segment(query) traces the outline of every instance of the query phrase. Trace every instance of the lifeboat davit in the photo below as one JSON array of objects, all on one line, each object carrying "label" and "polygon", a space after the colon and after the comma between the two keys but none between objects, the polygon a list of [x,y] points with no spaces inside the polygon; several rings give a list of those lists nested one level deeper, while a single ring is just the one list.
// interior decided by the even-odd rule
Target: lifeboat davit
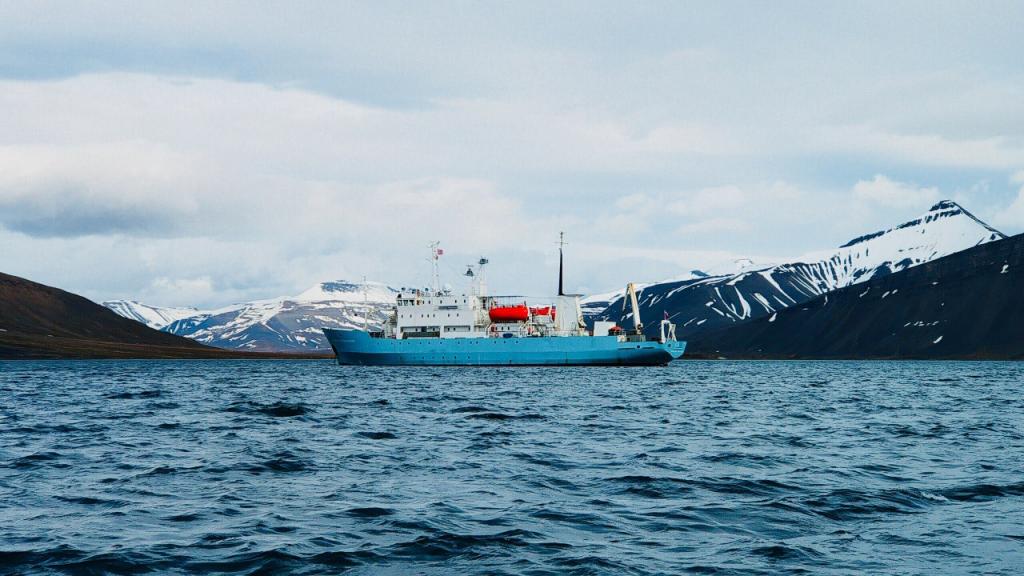
[{"label": "lifeboat davit", "polygon": [[524,322],[528,320],[529,316],[529,308],[525,305],[507,306],[500,306],[494,307],[489,310],[489,317],[492,322]]}]

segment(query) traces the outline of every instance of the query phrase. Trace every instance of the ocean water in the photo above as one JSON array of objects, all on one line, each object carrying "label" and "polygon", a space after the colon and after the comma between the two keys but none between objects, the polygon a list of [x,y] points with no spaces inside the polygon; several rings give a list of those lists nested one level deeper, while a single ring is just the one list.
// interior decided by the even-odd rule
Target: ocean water
[{"label": "ocean water", "polygon": [[1024,567],[1024,364],[973,362],[677,362],[666,368],[462,369],[339,367],[328,361],[102,361],[0,363],[0,573],[36,573],[499,574],[858,574],[1021,574]]}]

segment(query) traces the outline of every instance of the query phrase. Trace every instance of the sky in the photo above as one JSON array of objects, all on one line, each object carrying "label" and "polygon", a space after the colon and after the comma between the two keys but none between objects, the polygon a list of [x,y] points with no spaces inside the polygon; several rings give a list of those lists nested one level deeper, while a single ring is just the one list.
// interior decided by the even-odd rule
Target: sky
[{"label": "sky", "polygon": [[0,2],[0,270],[96,299],[133,299],[152,304],[207,307],[300,293],[320,280],[369,278],[401,287],[429,283],[429,242],[442,242],[442,280],[459,289],[466,264],[486,255],[491,292],[544,296],[557,288],[558,232],[566,232],[566,289],[589,294],[703,270],[728,270],[740,259],[780,263],[913,218],[947,197],[1008,234],[1024,232],[1024,4],[1017,2],[334,2],[31,2]]}]

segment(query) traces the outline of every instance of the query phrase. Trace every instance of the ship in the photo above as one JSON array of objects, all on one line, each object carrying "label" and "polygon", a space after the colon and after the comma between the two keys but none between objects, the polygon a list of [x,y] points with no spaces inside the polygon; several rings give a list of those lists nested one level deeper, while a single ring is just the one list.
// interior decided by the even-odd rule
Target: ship
[{"label": "ship", "polygon": [[640,316],[635,285],[628,283],[623,306],[630,305],[632,326],[628,329],[601,320],[588,329],[582,314],[578,294],[565,294],[563,287],[565,234],[559,238],[558,294],[542,303],[520,296],[492,296],[487,294],[485,273],[488,261],[485,257],[467,267],[465,275],[470,278],[469,288],[464,293],[455,293],[448,287],[440,287],[437,259],[444,253],[437,242],[430,244],[433,269],[432,287],[400,290],[387,320],[380,329],[322,329],[340,365],[375,366],[652,366],[665,365],[683,355],[687,342],[676,340],[675,327],[667,317],[661,320],[655,337],[646,336]]}]

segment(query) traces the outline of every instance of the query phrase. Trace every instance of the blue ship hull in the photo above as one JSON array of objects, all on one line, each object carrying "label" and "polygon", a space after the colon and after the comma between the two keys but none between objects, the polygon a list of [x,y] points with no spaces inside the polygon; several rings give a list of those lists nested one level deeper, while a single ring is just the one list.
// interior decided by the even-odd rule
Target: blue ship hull
[{"label": "blue ship hull", "polygon": [[393,339],[372,337],[366,332],[355,330],[323,329],[340,365],[418,365],[441,366],[603,366],[664,365],[683,355],[686,343],[681,341],[655,342],[620,341],[616,336],[583,336],[520,338],[425,338]]}]

